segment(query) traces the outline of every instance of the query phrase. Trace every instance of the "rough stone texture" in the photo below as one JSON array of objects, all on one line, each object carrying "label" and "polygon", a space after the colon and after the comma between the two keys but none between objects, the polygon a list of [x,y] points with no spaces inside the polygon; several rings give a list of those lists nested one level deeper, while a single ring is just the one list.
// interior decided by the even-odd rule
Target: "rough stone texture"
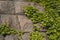
[{"label": "rough stone texture", "polygon": [[13,0],[16,1],[24,2],[26,0]]},{"label": "rough stone texture", "polygon": [[30,4],[29,2],[15,2],[15,13],[19,14],[23,14],[23,11],[24,7]]},{"label": "rough stone texture", "polygon": [[5,13],[12,14],[14,13],[14,2],[12,1],[0,1],[0,14],[3,13],[4,13],[7,14]]},{"label": "rough stone texture", "polygon": [[20,31],[21,27],[20,29],[20,25],[17,15],[11,15],[10,18],[11,24],[10,22],[11,27],[15,28],[17,31]]},{"label": "rough stone texture", "polygon": [[6,23],[9,25],[9,16],[7,15],[1,15],[1,24]]},{"label": "rough stone texture", "polygon": [[30,3],[31,6],[34,7],[39,10],[39,12],[43,13],[44,12],[44,8],[38,4]]},{"label": "rough stone texture", "polygon": [[27,0],[0,0],[1,1],[19,1],[22,2]]},{"label": "rough stone texture", "polygon": [[0,35],[0,40],[4,40],[4,37]]},{"label": "rough stone texture", "polygon": [[12,0],[0,0],[1,1],[14,1]]},{"label": "rough stone texture", "polygon": [[11,36],[7,36],[6,35],[5,40],[18,40],[16,34],[15,36],[13,35],[9,35]]},{"label": "rough stone texture", "polygon": [[29,40],[29,33],[26,33],[22,35],[22,40]]},{"label": "rough stone texture", "polygon": [[18,16],[19,21],[21,26],[21,30],[25,31],[26,32],[31,32],[33,28],[33,24],[32,24],[31,20],[30,20],[25,16],[19,15],[21,16]]},{"label": "rough stone texture", "polygon": [[20,26],[17,15],[1,15],[1,24],[6,23],[17,30],[20,31],[21,27],[20,29]]}]

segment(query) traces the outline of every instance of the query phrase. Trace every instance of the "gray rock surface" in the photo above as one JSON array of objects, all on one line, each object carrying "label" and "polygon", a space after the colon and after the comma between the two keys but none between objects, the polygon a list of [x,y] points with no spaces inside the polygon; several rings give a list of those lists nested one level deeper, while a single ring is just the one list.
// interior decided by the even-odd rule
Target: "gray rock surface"
[{"label": "gray rock surface", "polygon": [[2,13],[4,13],[7,14],[5,13],[12,14],[15,12],[14,9],[14,1],[0,1],[0,12]]},{"label": "gray rock surface", "polygon": [[6,23],[7,23],[8,26],[9,24],[9,20],[10,20],[8,15],[1,15],[1,24]]},{"label": "gray rock surface", "polygon": [[20,31],[21,27],[20,29],[20,23],[18,19],[18,16],[16,15],[10,15],[10,20],[11,24],[10,22],[11,27],[15,28],[17,31]]},{"label": "gray rock surface", "polygon": [[18,40],[16,36],[12,35],[8,36],[7,37],[6,35],[5,40]]},{"label": "gray rock surface", "polygon": [[21,30],[23,30],[25,32],[31,32],[33,28],[33,24],[32,24],[31,20],[30,20],[25,16],[19,15],[21,16],[18,16],[19,21],[21,26]]},{"label": "gray rock surface", "polygon": [[29,33],[24,33],[26,34],[22,35],[22,40],[29,40]]},{"label": "gray rock surface", "polygon": [[12,0],[0,0],[1,1],[14,1]]},{"label": "gray rock surface", "polygon": [[0,35],[0,40],[4,40],[4,37]]},{"label": "gray rock surface", "polygon": [[15,6],[15,13],[19,14],[23,14],[23,11],[24,7],[29,5],[31,3],[27,2],[14,2]]}]

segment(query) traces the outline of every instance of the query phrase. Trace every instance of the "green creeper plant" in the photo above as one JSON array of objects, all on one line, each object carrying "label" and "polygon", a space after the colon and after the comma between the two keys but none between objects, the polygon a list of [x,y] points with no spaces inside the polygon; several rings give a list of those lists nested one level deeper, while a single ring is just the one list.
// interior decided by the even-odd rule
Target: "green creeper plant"
[{"label": "green creeper plant", "polygon": [[40,28],[37,27],[37,24],[33,24],[34,28],[33,26],[33,31],[40,31]]},{"label": "green creeper plant", "polygon": [[2,24],[1,26],[0,24],[0,35],[6,36],[5,35],[15,34],[16,33],[15,29],[11,28],[6,24]]},{"label": "green creeper plant", "polygon": [[43,14],[39,12],[36,8],[30,6],[26,6],[24,9],[25,14],[28,18],[32,20],[33,23],[37,23],[41,21],[42,20],[40,20]]},{"label": "green creeper plant", "polygon": [[43,38],[42,34],[40,32],[36,31],[37,32],[31,32],[29,36],[30,40],[42,40]]},{"label": "green creeper plant", "polygon": [[20,31],[16,31],[15,29],[10,27],[5,23],[1,25],[0,26],[0,35],[6,36],[7,35],[16,35],[17,33],[17,36],[18,40],[21,40],[21,37],[24,32]]},{"label": "green creeper plant", "polygon": [[20,31],[18,32],[17,33],[18,40],[21,40],[21,36],[25,33],[21,31]]},{"label": "green creeper plant", "polygon": [[[33,23],[42,23],[40,25],[44,27],[45,27],[53,25],[53,21],[55,19],[51,18],[53,20],[48,20],[50,19],[50,16],[49,18],[45,12],[44,14],[39,12],[36,8],[29,6],[28,6],[24,8],[25,15],[30,19],[31,19]],[[51,23],[52,23],[52,24],[51,25]]]},{"label": "green creeper plant", "polygon": [[55,26],[54,24],[53,26],[48,29],[47,34],[47,39],[50,40],[60,40],[60,28]]},{"label": "green creeper plant", "polygon": [[[47,40],[60,40],[60,0],[37,0],[39,1],[35,0],[27,0],[31,2],[37,3],[44,7],[44,11],[45,9],[44,13],[39,12],[36,8],[29,6],[24,8],[26,9],[24,11],[28,18],[31,19],[34,24],[39,23],[40,23],[40,27],[41,26],[48,29],[47,32]],[[36,26],[34,27],[35,31],[39,29],[36,28]],[[33,11],[34,10],[36,11]]]},{"label": "green creeper plant", "polygon": [[47,31],[47,39],[50,40],[60,40],[60,17],[57,17],[54,22],[54,26],[53,24]]},{"label": "green creeper plant", "polygon": [[39,27],[38,29],[36,24],[33,24],[34,28],[33,26],[33,30],[34,31],[30,32],[29,37],[30,40],[43,40],[43,36],[42,35],[39,31]]}]

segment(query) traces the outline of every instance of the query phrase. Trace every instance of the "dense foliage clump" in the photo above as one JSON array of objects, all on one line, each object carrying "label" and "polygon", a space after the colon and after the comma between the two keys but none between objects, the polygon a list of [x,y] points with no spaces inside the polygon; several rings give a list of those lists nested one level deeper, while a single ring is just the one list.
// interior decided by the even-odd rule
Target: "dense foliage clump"
[{"label": "dense foliage clump", "polygon": [[0,26],[0,35],[4,36],[9,35],[16,35],[17,33],[17,36],[18,40],[21,40],[21,37],[24,32],[20,31],[16,31],[14,28],[10,27],[5,23],[1,25]]},{"label": "dense foliage clump", "polygon": [[30,39],[31,40],[42,40],[43,37],[41,33],[37,31],[35,32],[31,32],[29,37]]},{"label": "dense foliage clump", "polygon": [[40,27],[41,26],[48,29],[47,32],[47,40],[60,40],[60,0],[37,0],[39,1],[35,0],[28,0],[28,1],[40,4],[42,6],[43,6],[45,11],[43,13],[39,12],[36,8],[29,6],[25,7],[24,11],[26,15],[29,19],[31,19],[34,24],[39,23],[40,23]]},{"label": "dense foliage clump", "polygon": [[17,33],[16,32],[16,30],[10,27],[6,24],[2,24],[1,26],[0,24],[0,35],[4,35],[2,36],[13,34]]},{"label": "dense foliage clump", "polygon": [[[25,11],[26,16],[31,19],[33,23],[37,23],[40,22],[40,19],[42,15],[42,13],[38,13],[40,12],[36,9],[30,6],[26,6],[28,7],[25,7],[24,11]],[[40,17],[39,18],[39,16],[40,16]]]},{"label": "dense foliage clump", "polygon": [[36,27],[36,24],[32,25],[34,26],[33,29],[32,33],[31,31],[29,35],[30,40],[43,40],[43,36],[41,32],[39,32],[39,28]]}]

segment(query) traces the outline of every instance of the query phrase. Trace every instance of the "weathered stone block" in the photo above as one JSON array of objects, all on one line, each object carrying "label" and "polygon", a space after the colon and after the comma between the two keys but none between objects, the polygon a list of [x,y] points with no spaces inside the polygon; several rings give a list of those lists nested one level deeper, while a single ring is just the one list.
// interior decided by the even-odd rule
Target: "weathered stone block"
[{"label": "weathered stone block", "polygon": [[11,27],[15,28],[17,31],[20,31],[21,27],[20,29],[20,23],[18,19],[18,15],[12,15],[10,16],[10,20],[11,24],[10,22]]},{"label": "weathered stone block", "polygon": [[16,2],[14,3],[15,5],[15,13],[18,14],[24,14],[23,11],[24,7],[30,4],[29,2]]},{"label": "weathered stone block", "polygon": [[16,35],[15,36],[13,35],[9,35],[11,36],[7,36],[6,35],[5,40],[18,40],[18,39]]},{"label": "weathered stone block", "polygon": [[15,0],[13,1],[18,1],[23,2],[27,0]]},{"label": "weathered stone block", "polygon": [[20,26],[17,15],[1,15],[1,24],[6,23],[8,23],[6,24],[12,27],[18,31],[20,31],[21,27],[20,29]]},{"label": "weathered stone block", "polygon": [[29,40],[29,33],[24,33],[26,34],[22,35],[22,40]]},{"label": "weathered stone block", "polygon": [[44,7],[38,4],[35,4],[31,2],[31,3],[29,4],[37,9],[42,13],[44,12]]},{"label": "weathered stone block", "polygon": [[14,1],[12,0],[0,0],[1,1]]},{"label": "weathered stone block", "polygon": [[0,1],[0,14],[5,14],[5,13],[9,14],[13,14],[15,12],[14,9],[14,1]]},{"label": "weathered stone block", "polygon": [[0,40],[4,40],[4,37],[0,35]]},{"label": "weathered stone block", "polygon": [[21,26],[21,30],[25,31],[26,32],[31,32],[33,28],[33,26],[32,21],[25,16],[21,15],[19,15],[18,18]]},{"label": "weathered stone block", "polygon": [[11,15],[7,16],[9,15],[1,15],[1,24],[7,23],[9,26],[9,19],[10,21],[9,17]]}]

